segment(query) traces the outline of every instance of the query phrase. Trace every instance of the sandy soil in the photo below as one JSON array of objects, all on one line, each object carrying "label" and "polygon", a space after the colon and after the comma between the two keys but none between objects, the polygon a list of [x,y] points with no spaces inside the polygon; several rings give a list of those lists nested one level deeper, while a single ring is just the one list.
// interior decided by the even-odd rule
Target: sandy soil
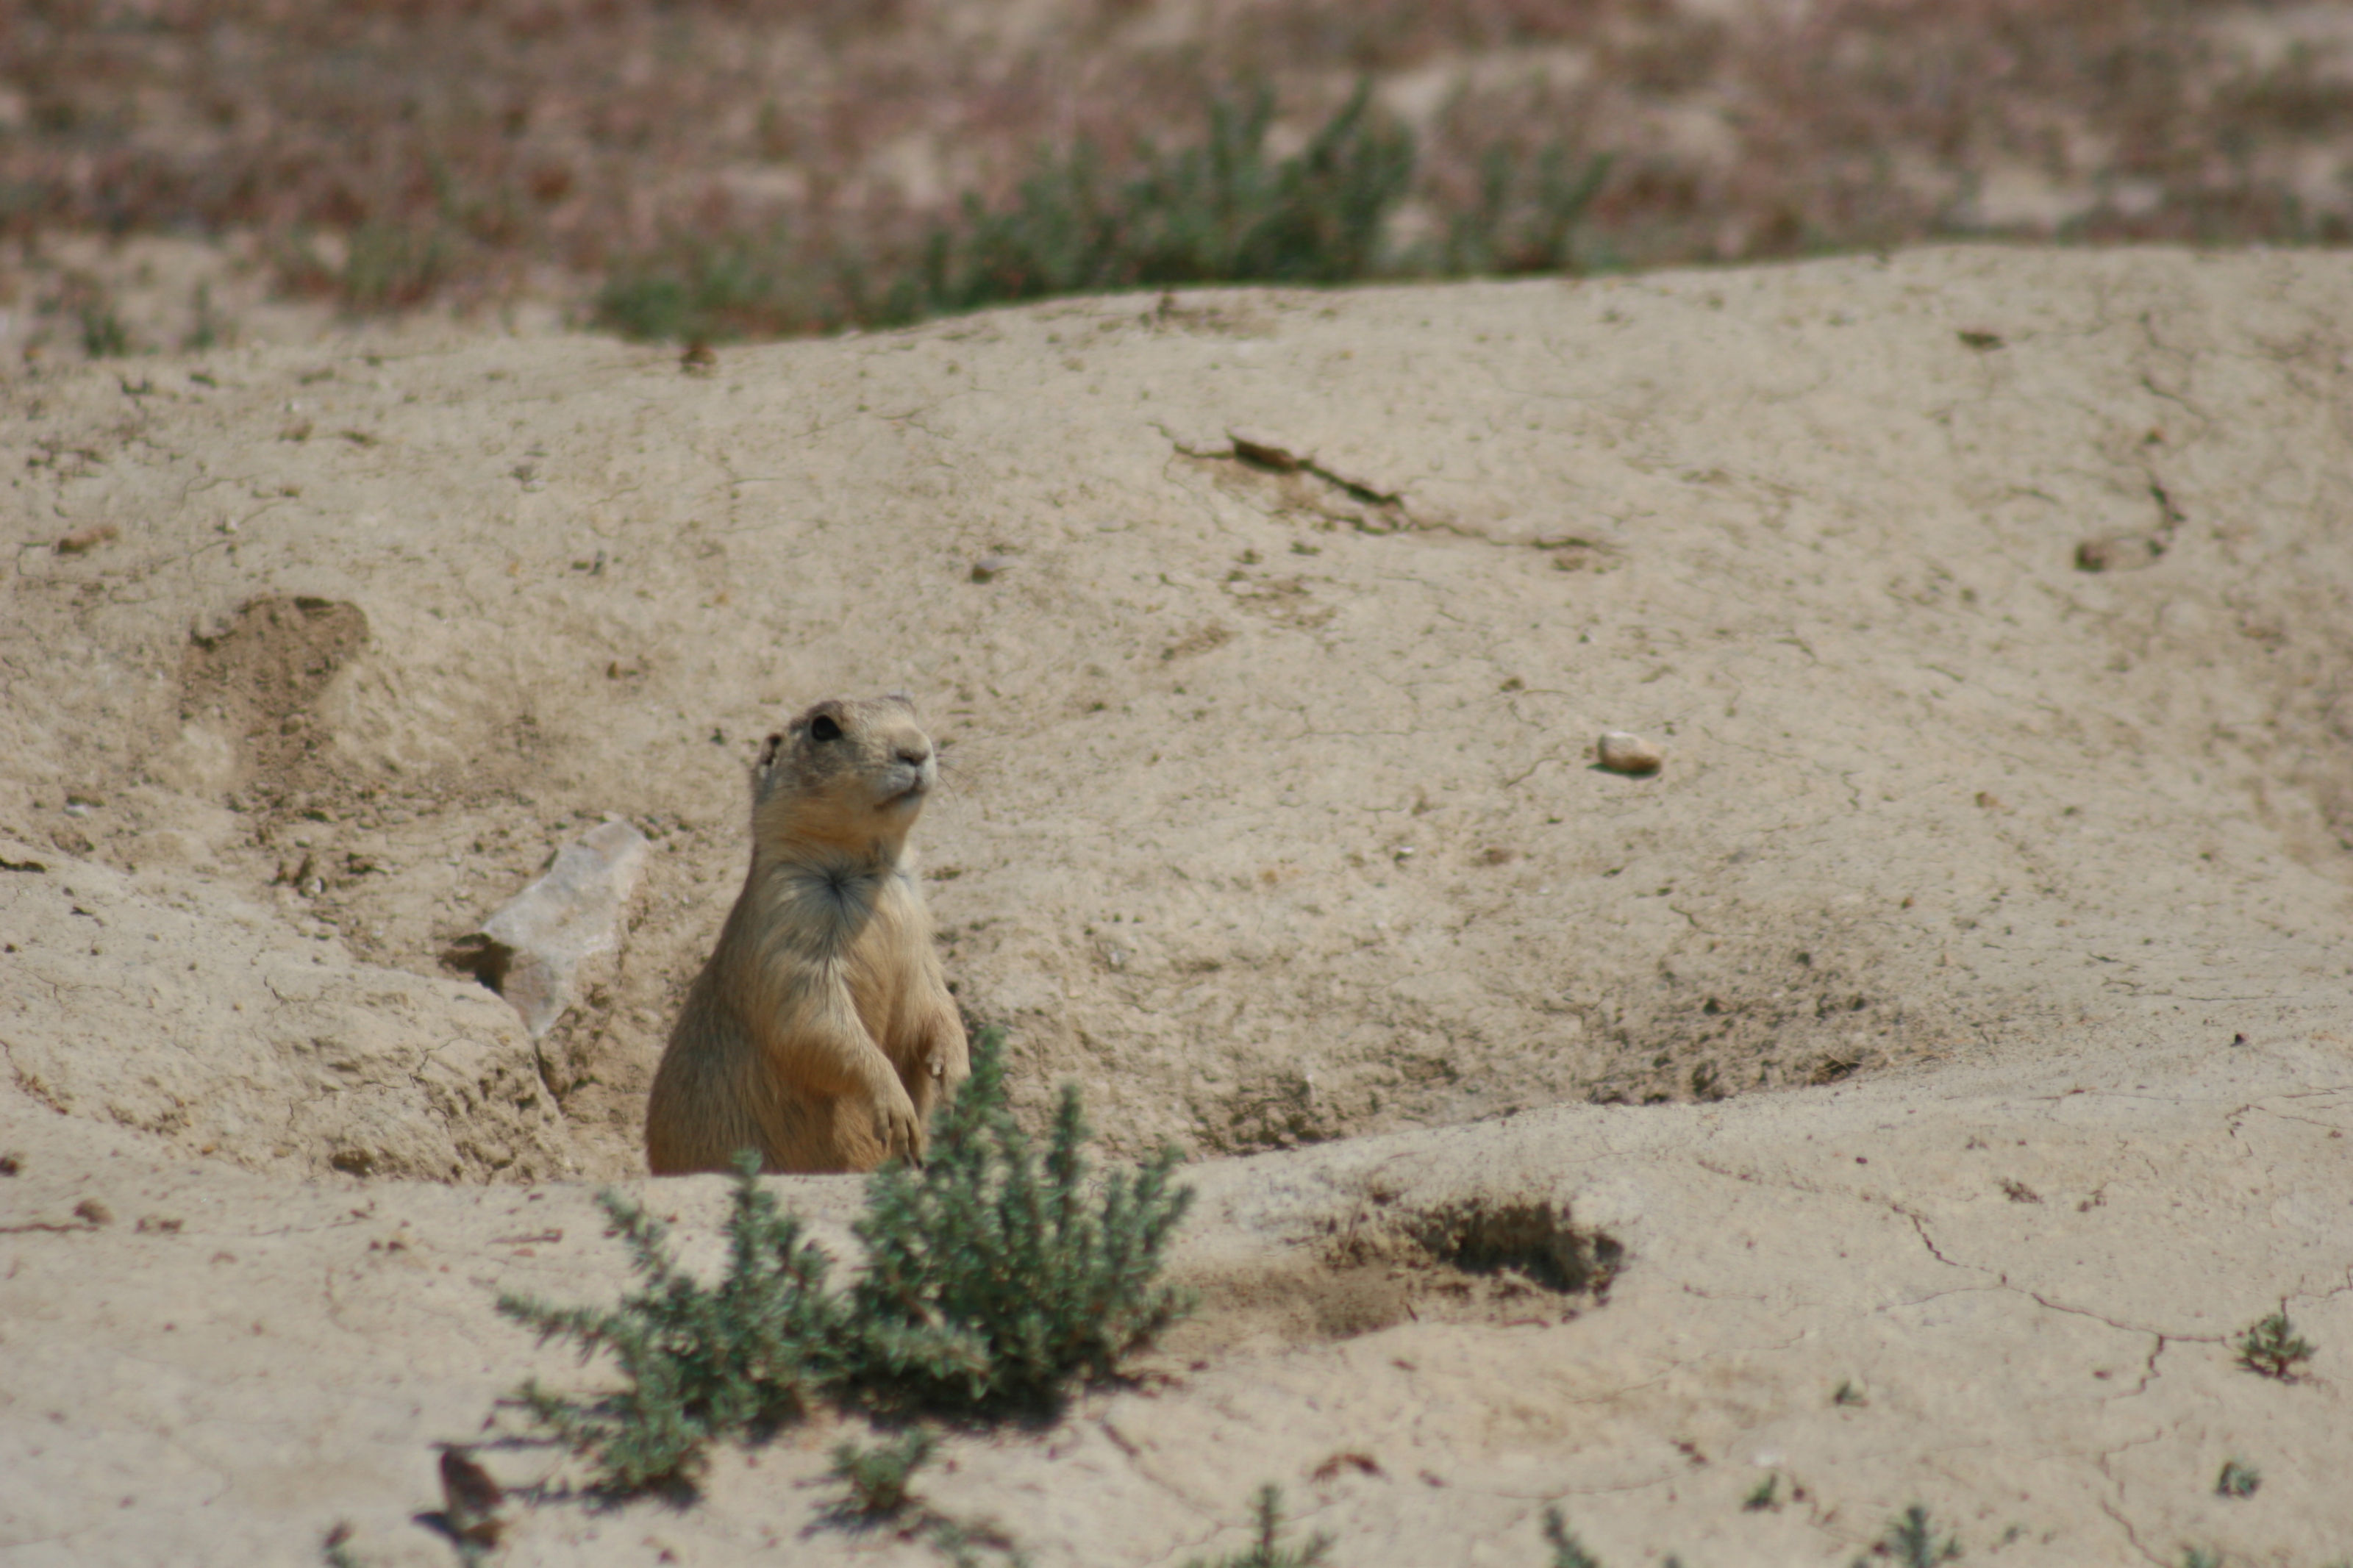
[{"label": "sandy soil", "polygon": [[[1053,1432],[956,1441],[942,1504],[992,1510],[1047,1563],[1173,1561],[1231,1542],[1250,1488],[1281,1479],[1352,1563],[1539,1562],[1535,1514],[1560,1499],[1606,1561],[1845,1562],[1915,1499],[2004,1562],[2328,1561],[2353,1535],[2324,1456],[2343,1451],[2353,1217],[2344,1200],[2348,862],[2347,275],[2336,256],[1961,250],[1631,280],[1080,300],[877,336],[726,352],[703,374],[668,353],[536,331],[470,337],[425,321],[316,343],[10,373],[0,425],[15,552],[0,628],[0,1141],[21,1172],[0,1179],[0,1555],[9,1562],[302,1561],[340,1518],[366,1562],[433,1562],[431,1441],[468,1436],[538,1359],[490,1310],[497,1288],[598,1297],[619,1281],[582,1182],[630,1177],[643,1091],[663,1030],[742,874],[744,760],[766,727],[815,696],[903,687],[923,704],[952,770],[920,833],[950,973],[974,1019],[1008,1025],[1025,1103],[1075,1079],[1113,1151],[1182,1143],[1206,1197],[1183,1262],[1212,1300],[1152,1386],[1094,1399]],[[621,953],[543,1042],[439,954],[608,813],[655,839]],[[1408,1317],[1341,1237],[1453,1205],[1548,1204],[1626,1249],[1608,1302]],[[516,1530],[516,1562],[921,1555],[904,1543],[799,1536],[828,1432],[726,1460],[694,1511],[543,1505]],[[2232,1369],[2223,1341],[2284,1300],[2323,1350],[2310,1380],[2282,1386]],[[1644,732],[1669,754],[1648,779],[1588,765],[1601,729]],[[1778,1512],[1738,1506],[1767,1468],[1807,1490]],[[2225,1458],[2263,1468],[2256,1498],[2213,1495]],[[838,1226],[855,1183],[789,1184]],[[553,1462],[519,1448],[492,1458],[518,1480]],[[711,1183],[659,1189],[708,1213]]]}]

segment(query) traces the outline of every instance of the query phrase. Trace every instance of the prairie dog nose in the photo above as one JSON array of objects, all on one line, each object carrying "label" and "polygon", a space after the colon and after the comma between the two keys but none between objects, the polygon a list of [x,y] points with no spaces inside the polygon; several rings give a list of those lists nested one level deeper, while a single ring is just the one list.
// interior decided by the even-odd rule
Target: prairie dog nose
[{"label": "prairie dog nose", "polygon": [[896,746],[895,755],[898,760],[913,766],[920,767],[931,762],[934,756],[934,749],[927,741],[902,741]]}]

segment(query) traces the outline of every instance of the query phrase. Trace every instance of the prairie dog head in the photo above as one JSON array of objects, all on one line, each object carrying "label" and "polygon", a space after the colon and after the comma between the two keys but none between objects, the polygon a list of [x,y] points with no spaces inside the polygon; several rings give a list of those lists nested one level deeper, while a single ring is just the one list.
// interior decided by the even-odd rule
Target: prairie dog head
[{"label": "prairie dog head", "polygon": [[894,694],[872,699],[827,699],[800,713],[785,731],[768,736],[753,772],[754,854],[785,856],[805,847],[869,853],[894,861],[937,778],[937,756],[907,697]]}]

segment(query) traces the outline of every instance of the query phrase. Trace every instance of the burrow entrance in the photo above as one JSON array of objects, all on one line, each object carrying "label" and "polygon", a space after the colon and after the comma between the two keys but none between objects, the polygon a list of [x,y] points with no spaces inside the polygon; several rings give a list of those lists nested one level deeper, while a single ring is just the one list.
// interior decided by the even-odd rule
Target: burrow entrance
[{"label": "burrow entrance", "polygon": [[1558,1323],[1604,1303],[1626,1258],[1621,1244],[1603,1231],[1576,1227],[1566,1206],[1540,1201],[1471,1198],[1410,1213],[1380,1212],[1357,1223],[1335,1226],[1328,1240],[1258,1264],[1189,1272],[1183,1281],[1199,1292],[1199,1310],[1166,1341],[1172,1353],[1196,1356],[1245,1347],[1345,1339],[1409,1322]]}]

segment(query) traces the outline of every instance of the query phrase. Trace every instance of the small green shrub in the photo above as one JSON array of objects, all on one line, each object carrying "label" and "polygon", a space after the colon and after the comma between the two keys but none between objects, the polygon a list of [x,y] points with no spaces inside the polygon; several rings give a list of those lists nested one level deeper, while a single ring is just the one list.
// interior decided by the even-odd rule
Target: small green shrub
[{"label": "small green shrub", "polygon": [[91,359],[124,357],[131,351],[128,330],[111,304],[100,301],[83,305],[78,312],[81,343],[87,356]]},{"label": "small green shrub", "polygon": [[896,1441],[881,1443],[870,1449],[848,1440],[836,1445],[831,1451],[828,1479],[844,1488],[844,1496],[828,1510],[829,1516],[844,1522],[869,1524],[899,1517],[914,1499],[913,1481],[915,1474],[935,1451],[938,1438],[929,1429],[911,1428]]},{"label": "small green shrub", "polygon": [[932,1157],[920,1172],[894,1163],[871,1177],[866,1211],[854,1227],[867,1249],[868,1267],[849,1291],[849,1317],[857,1339],[843,1377],[846,1393],[880,1408],[971,1412],[1051,1406],[1072,1380],[1107,1378],[1123,1357],[1147,1343],[1191,1306],[1186,1293],[1155,1282],[1167,1241],[1189,1205],[1191,1191],[1168,1184],[1178,1156],[1172,1148],[1134,1172],[1113,1172],[1091,1196],[1082,1147],[1089,1135],[1076,1087],[1065,1088],[1041,1163],[1008,1108],[1000,1029],[985,1029],[975,1046],[972,1075],[935,1121]]},{"label": "small green shrub", "polygon": [[823,1289],[828,1260],[756,1181],[757,1161],[744,1157],[725,1226],[730,1253],[728,1272],[715,1287],[706,1287],[681,1270],[667,1245],[667,1227],[614,1192],[597,1197],[628,1247],[642,1285],[616,1309],[558,1308],[519,1295],[501,1295],[498,1310],[550,1338],[575,1341],[585,1360],[601,1351],[617,1361],[627,1386],[586,1402],[527,1383],[518,1396],[540,1425],[595,1464],[601,1486],[620,1492],[691,1479],[711,1440],[777,1425],[801,1415],[820,1390],[843,1325],[839,1300]]},{"label": "small green shrub", "polygon": [[924,1503],[913,1489],[913,1477],[936,1451],[937,1436],[927,1429],[913,1428],[897,1439],[866,1449],[849,1440],[834,1446],[828,1478],[843,1489],[820,1515],[820,1525],[855,1531],[890,1523],[900,1540],[925,1542],[955,1568],[983,1568],[993,1552],[1009,1568],[1028,1568],[1028,1560],[1018,1545],[991,1521],[959,1520]]},{"label": "small green shrub", "polygon": [[2226,1461],[2220,1472],[2215,1489],[2220,1496],[2232,1499],[2244,1499],[2253,1496],[2262,1483],[2260,1471],[2233,1458]]},{"label": "small green shrub", "polygon": [[718,237],[681,233],[613,271],[595,304],[597,323],[633,338],[708,342],[854,325],[886,328],[934,316],[1060,295],[1228,283],[1333,285],[1387,276],[1449,276],[1566,270],[1576,266],[1575,233],[1609,171],[1607,157],[1579,162],[1557,143],[1532,155],[1500,144],[1486,154],[1477,195],[1447,220],[1443,238],[1398,254],[1386,242],[1391,221],[1414,186],[1418,157],[1411,133],[1377,112],[1364,84],[1290,157],[1269,153],[1275,100],[1268,90],[1208,99],[1202,140],[1166,152],[1146,142],[1116,169],[1100,147],[1082,139],[1066,153],[1044,153],[1008,201],[994,205],[968,194],[954,216],[935,221],[911,242],[851,249],[784,229]]},{"label": "small green shrub", "polygon": [[1781,1505],[1778,1494],[1778,1476],[1777,1472],[1769,1472],[1746,1496],[1743,1502],[1744,1510],[1750,1511],[1778,1510]]},{"label": "small green shrub", "polygon": [[2180,1568],[2223,1568],[2224,1559],[2220,1552],[2210,1548],[2189,1547],[2184,1549]]},{"label": "small green shrub", "polygon": [[1008,206],[994,212],[969,197],[959,223],[935,226],[918,264],[883,290],[853,293],[855,314],[885,324],[1057,294],[1234,281],[1333,283],[1365,278],[1376,271],[1383,227],[1410,183],[1416,157],[1409,133],[1374,114],[1367,83],[1292,157],[1273,161],[1264,148],[1273,112],[1273,95],[1262,89],[1246,100],[1212,100],[1205,142],[1165,155],[1146,144],[1134,173],[1121,180],[1106,173],[1099,150],[1082,141],[1066,159],[1045,158]]},{"label": "small green shrub", "polygon": [[344,309],[358,313],[373,313],[418,305],[434,295],[453,271],[452,239],[438,227],[419,228],[395,223],[369,223],[352,232],[338,288]]},{"label": "small green shrub", "polygon": [[358,315],[396,311],[425,304],[464,270],[469,250],[464,236],[438,218],[407,222],[378,219],[363,223],[346,234],[341,263],[322,256],[310,235],[299,233],[278,240],[272,247],[271,261],[281,289],[296,294],[333,299],[344,311]]},{"label": "small green shrub", "polygon": [[1531,169],[1524,153],[1505,144],[1490,148],[1482,160],[1480,193],[1474,205],[1450,220],[1442,259],[1431,269],[1450,277],[1574,271],[1577,262],[1573,242],[1577,226],[1606,179],[1613,161],[1602,154],[1577,165],[1567,146],[1555,142],[1536,155]]},{"label": "small green shrub", "polygon": [[593,313],[598,324],[635,339],[717,342],[786,331],[821,330],[841,324],[840,312],[807,276],[816,261],[796,245],[789,230],[780,224],[762,233],[712,238],[676,235],[656,252],[617,268],[596,296]]},{"label": "small green shrub", "polygon": [[180,345],[185,352],[201,353],[216,347],[222,340],[224,324],[215,307],[209,282],[199,282],[195,289],[192,300],[193,324]]},{"label": "small green shrub", "polygon": [[[921,1173],[890,1165],[871,1177],[858,1230],[870,1267],[848,1292],[827,1290],[828,1258],[758,1182],[756,1158],[741,1155],[727,1222],[728,1269],[714,1286],[680,1270],[662,1225],[615,1192],[598,1195],[631,1255],[639,1287],[612,1310],[555,1307],[524,1296],[501,1296],[501,1313],[617,1363],[623,1386],[583,1400],[527,1383],[517,1398],[543,1429],[592,1461],[599,1488],[620,1493],[692,1480],[711,1441],[754,1436],[799,1416],[818,1398],[899,1412],[927,1410],[966,1415],[1050,1408],[1074,1379],[1105,1377],[1190,1306],[1184,1293],[1156,1282],[1166,1246],[1191,1195],[1169,1185],[1176,1152],[1091,1185],[1082,1149],[1088,1135],[1076,1089],[1066,1089],[1042,1163],[1011,1115],[999,1029],[976,1041],[972,1078],[934,1120],[932,1160]],[[881,1485],[892,1462],[909,1474],[928,1452],[917,1434],[856,1473]]]},{"label": "small green shrub", "polygon": [[1332,1538],[1318,1531],[1296,1549],[1278,1542],[1282,1522],[1281,1489],[1269,1483],[1254,1497],[1252,1507],[1257,1534],[1250,1547],[1242,1552],[1229,1554],[1212,1563],[1205,1559],[1191,1559],[1186,1568],[1311,1568],[1324,1562],[1335,1542]]},{"label": "small green shrub", "polygon": [[1929,1568],[1959,1558],[1963,1552],[1957,1538],[1948,1533],[1939,1542],[1936,1528],[1927,1509],[1918,1502],[1908,1507],[1901,1518],[1892,1522],[1877,1547],[1903,1568]]},{"label": "small green shrub", "polygon": [[2234,1345],[2238,1365],[2259,1374],[2282,1381],[2295,1381],[2300,1366],[2314,1356],[2315,1347],[2296,1334],[2284,1309],[2257,1321],[2240,1336]]},{"label": "small green shrub", "polygon": [[1543,1536],[1553,1552],[1549,1568],[1601,1568],[1600,1560],[1590,1553],[1568,1527],[1563,1513],[1557,1507],[1547,1507],[1543,1517]]}]

